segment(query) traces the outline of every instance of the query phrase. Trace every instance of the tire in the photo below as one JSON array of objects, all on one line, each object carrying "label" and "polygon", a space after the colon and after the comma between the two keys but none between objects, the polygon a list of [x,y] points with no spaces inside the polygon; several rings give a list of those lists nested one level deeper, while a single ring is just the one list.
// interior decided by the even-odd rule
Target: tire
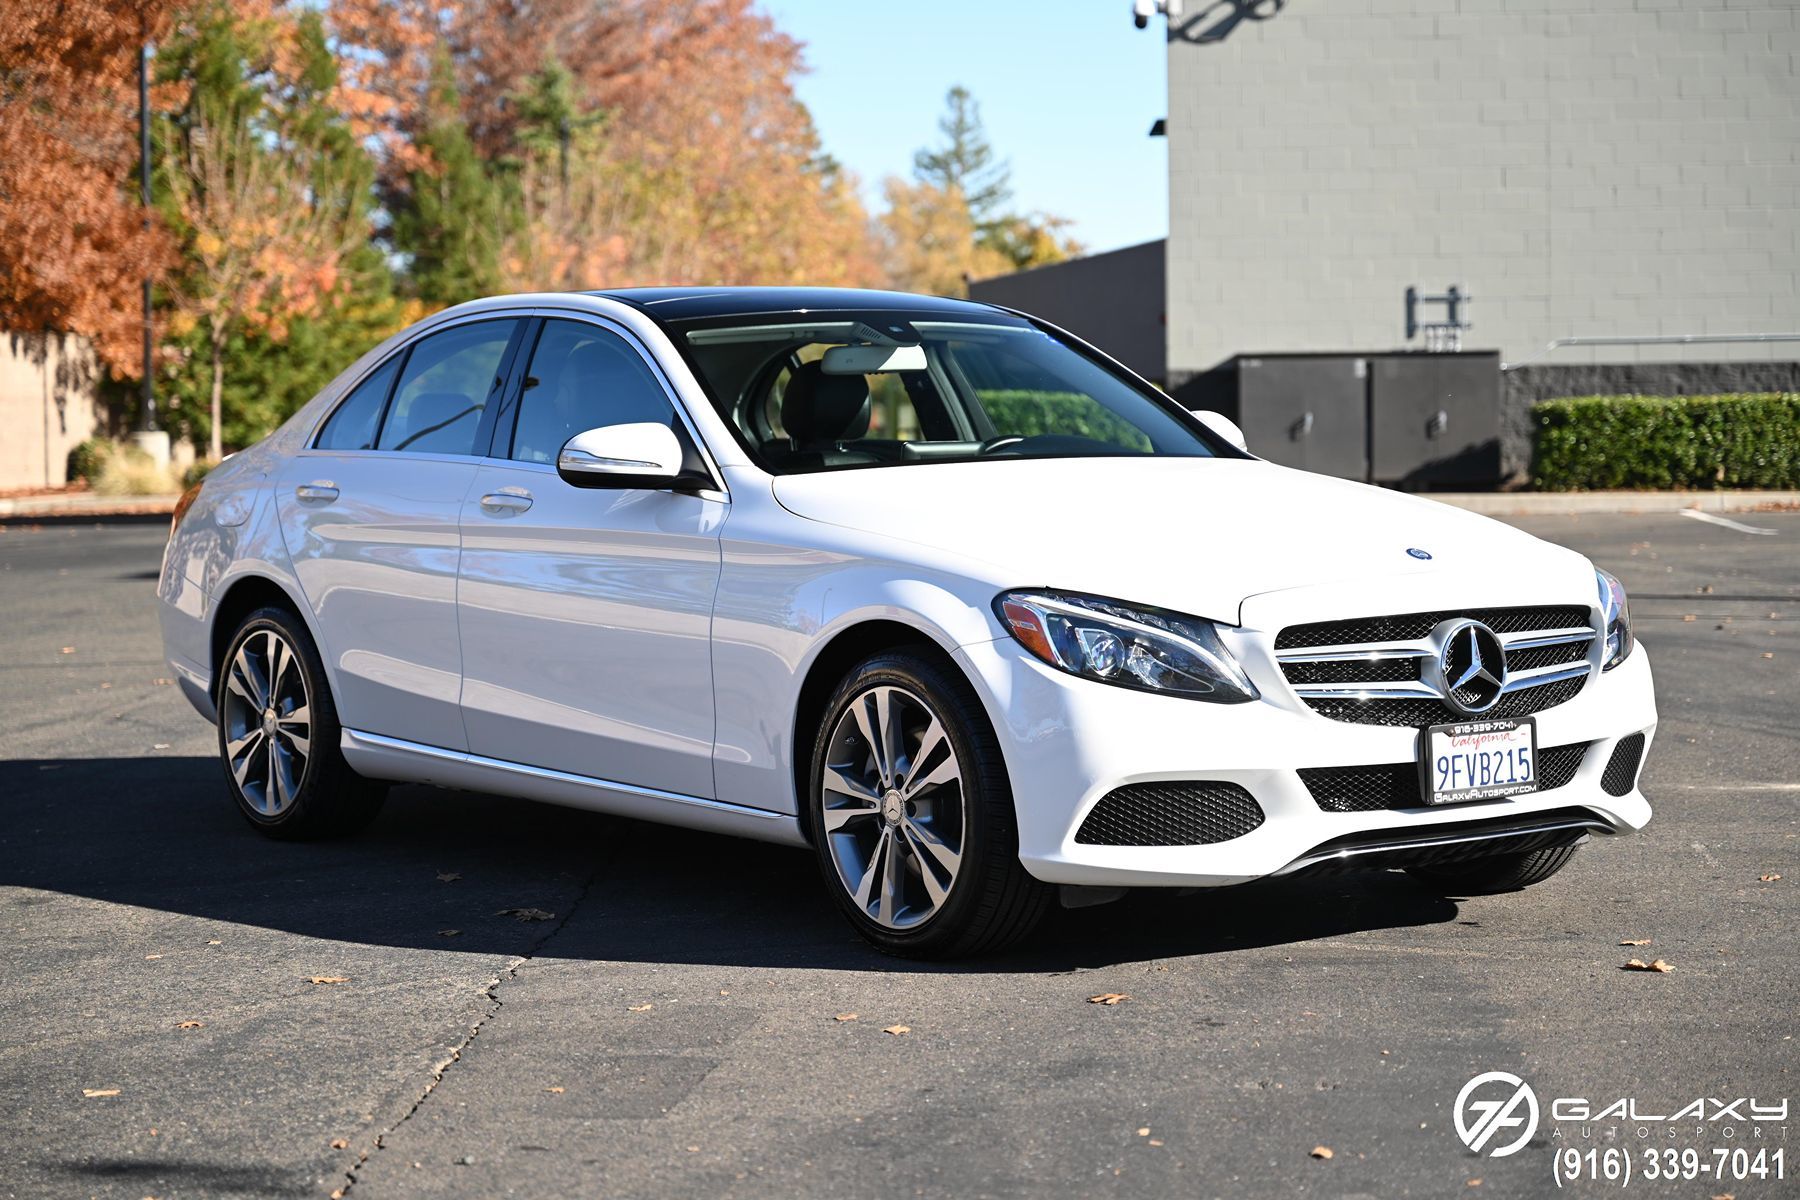
[{"label": "tire", "polygon": [[1506,854],[1441,865],[1408,867],[1407,872],[1417,881],[1440,892],[1462,895],[1498,894],[1520,890],[1543,881],[1556,873],[1571,860],[1579,846],[1564,846],[1514,854]]},{"label": "tire", "polygon": [[306,840],[347,834],[363,827],[376,815],[385,797],[386,785],[357,776],[341,755],[339,723],[321,657],[303,623],[282,608],[266,607],[251,613],[238,628],[220,665],[215,690],[220,757],[229,791],[244,818],[265,835],[282,840]]},{"label": "tire", "polygon": [[[1020,863],[1013,798],[999,745],[973,690],[958,672],[916,652],[890,651],[866,659],[848,674],[829,700],[809,761],[809,813],[814,846],[826,885],[852,925],[876,948],[896,956],[941,960],[997,952],[1029,934],[1049,905],[1054,890],[1031,877]],[[878,759],[869,735],[894,748]],[[899,731],[890,743],[882,729]]]}]

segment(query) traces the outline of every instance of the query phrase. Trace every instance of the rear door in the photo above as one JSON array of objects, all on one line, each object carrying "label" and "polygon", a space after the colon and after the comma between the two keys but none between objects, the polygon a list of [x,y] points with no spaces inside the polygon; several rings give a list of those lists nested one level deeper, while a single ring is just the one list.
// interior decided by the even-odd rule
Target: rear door
[{"label": "rear door", "polygon": [[515,396],[496,429],[491,457],[480,465],[462,510],[463,553],[458,601],[464,660],[463,717],[473,754],[704,799],[714,796],[711,760],[714,732],[710,623],[720,568],[719,535],[729,506],[721,494],[697,495],[650,489],[587,489],[567,485],[554,470],[556,455],[569,436],[601,425],[649,421],[670,425],[699,462],[697,444],[658,369],[625,331],[596,320],[550,318],[534,336]]},{"label": "rear door", "polygon": [[431,332],[392,356],[364,378],[324,423],[313,445],[284,464],[277,482],[278,509],[286,544],[328,662],[332,664],[337,708],[345,727],[438,747],[467,749],[459,705],[462,669],[455,599],[461,545],[458,514],[478,470],[477,446],[486,446],[512,349],[525,324],[519,317],[483,317]]}]

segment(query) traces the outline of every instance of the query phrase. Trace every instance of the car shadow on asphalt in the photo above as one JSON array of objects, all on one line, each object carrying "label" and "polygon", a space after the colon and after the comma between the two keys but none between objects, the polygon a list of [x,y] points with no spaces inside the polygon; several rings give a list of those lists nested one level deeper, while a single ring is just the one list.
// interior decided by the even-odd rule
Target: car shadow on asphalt
[{"label": "car shadow on asphalt", "polygon": [[355,838],[319,843],[282,843],[261,837],[232,809],[215,759],[152,755],[135,758],[0,761],[0,884],[345,942],[469,953],[531,954],[550,927],[508,914],[530,909],[563,922],[539,953],[556,958],[851,970],[1054,972],[1288,944],[1351,933],[1443,923],[1456,918],[1457,906],[1393,873],[1364,872],[1274,881],[1190,895],[1142,891],[1114,904],[1052,913],[1029,942],[1001,956],[953,965],[918,964],[881,955],[861,941],[834,910],[808,852],[504,798],[414,786],[395,788],[377,821]]}]

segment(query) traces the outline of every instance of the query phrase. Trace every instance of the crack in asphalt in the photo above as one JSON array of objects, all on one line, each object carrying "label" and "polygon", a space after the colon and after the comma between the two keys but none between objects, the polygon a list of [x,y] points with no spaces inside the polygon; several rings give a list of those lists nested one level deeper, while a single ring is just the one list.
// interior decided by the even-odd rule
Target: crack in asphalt
[{"label": "crack in asphalt", "polygon": [[356,1162],[345,1172],[346,1184],[330,1193],[331,1200],[344,1200],[356,1186],[361,1170],[378,1153],[387,1148],[388,1139],[417,1113],[484,1028],[499,1014],[505,1003],[498,993],[502,985],[516,978],[520,969],[541,955],[547,945],[565,928],[588,897],[600,876],[601,868],[597,866],[582,884],[564,916],[535,941],[523,955],[514,956],[504,969],[492,976],[481,990],[488,1002],[487,1010],[470,1027],[467,1033],[452,1047],[448,1056],[433,1065],[425,1084],[406,1111],[377,1135],[371,1149],[361,1152]]}]

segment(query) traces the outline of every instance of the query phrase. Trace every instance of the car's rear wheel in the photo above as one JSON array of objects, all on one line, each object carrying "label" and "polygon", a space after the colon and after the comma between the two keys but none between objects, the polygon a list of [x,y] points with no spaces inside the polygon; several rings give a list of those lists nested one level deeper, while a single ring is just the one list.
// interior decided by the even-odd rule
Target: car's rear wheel
[{"label": "car's rear wheel", "polygon": [[220,665],[216,698],[220,752],[227,783],[241,813],[255,827],[273,837],[298,840],[348,833],[364,825],[377,813],[385,794],[385,785],[357,776],[341,755],[339,723],[317,648],[301,623],[285,610],[269,607],[250,614],[237,630]]},{"label": "car's rear wheel", "polygon": [[968,682],[936,662],[915,652],[892,651],[867,659],[845,678],[828,703],[811,757],[810,821],[823,875],[838,904],[863,936],[885,952],[919,958],[949,958],[996,951],[1029,933],[1047,907],[1052,889],[1032,878],[1020,865],[1013,799],[997,740]]},{"label": "car's rear wheel", "polygon": [[1459,895],[1495,894],[1515,891],[1540,882],[1555,874],[1572,859],[1579,847],[1562,846],[1521,853],[1496,855],[1459,862],[1408,867],[1407,871],[1416,880],[1437,891]]}]

